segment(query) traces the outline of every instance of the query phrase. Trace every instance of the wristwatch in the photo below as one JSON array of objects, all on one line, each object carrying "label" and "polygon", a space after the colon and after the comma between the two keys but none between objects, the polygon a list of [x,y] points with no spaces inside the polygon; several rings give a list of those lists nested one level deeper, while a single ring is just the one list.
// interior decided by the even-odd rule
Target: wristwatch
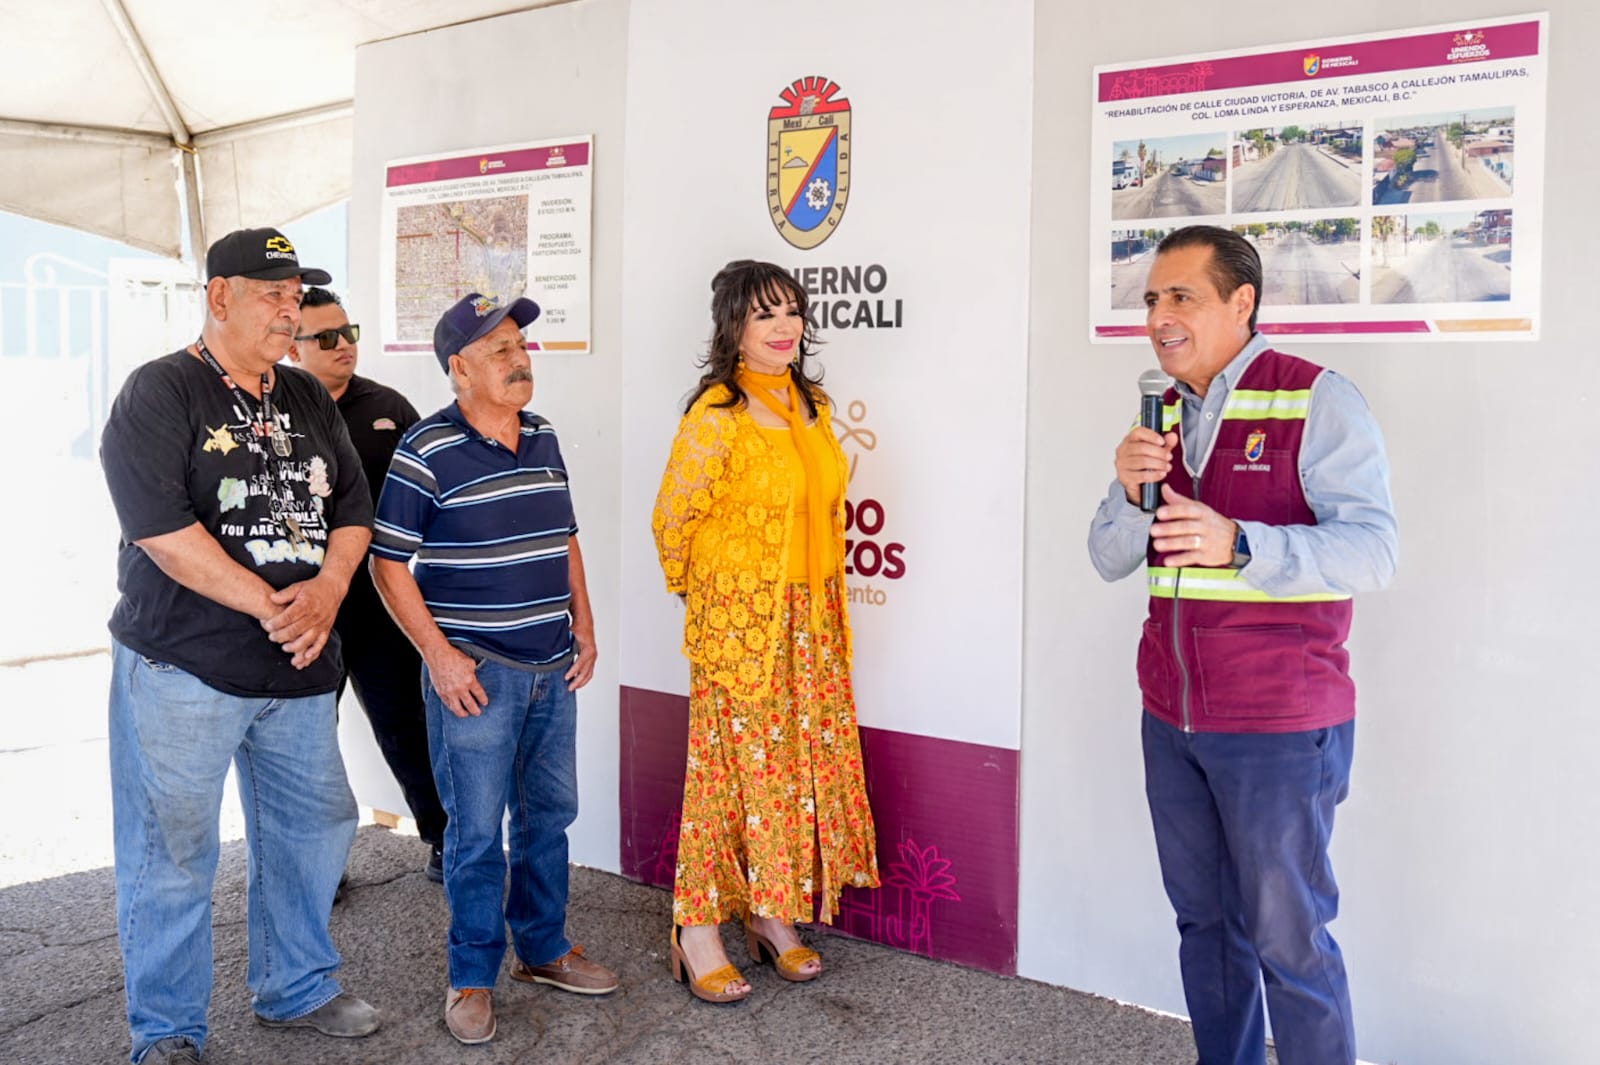
[{"label": "wristwatch", "polygon": [[1251,558],[1249,546],[1245,531],[1242,526],[1238,526],[1233,549],[1233,557],[1231,563],[1231,568],[1240,569],[1249,563]]}]

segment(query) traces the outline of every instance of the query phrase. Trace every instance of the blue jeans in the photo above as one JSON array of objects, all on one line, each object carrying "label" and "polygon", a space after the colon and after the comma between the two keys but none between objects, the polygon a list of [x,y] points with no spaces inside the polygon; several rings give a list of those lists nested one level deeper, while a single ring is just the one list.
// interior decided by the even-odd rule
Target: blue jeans
[{"label": "blue jeans", "polygon": [[296,699],[241,698],[215,690],[184,670],[145,658],[114,641],[109,721],[118,919],[134,1063],[156,1041],[171,1036],[187,1037],[203,1049],[213,977],[211,893],[219,854],[219,812],[229,763],[235,764],[248,842],[248,982],[257,1014],[282,1021],[310,1013],[341,993],[333,974],[341,962],[327,929],[332,899],[354,837],[358,813],[337,744],[333,693]]},{"label": "blue jeans", "polygon": [[1355,1040],[1346,972],[1340,950],[1325,926],[1337,915],[1338,893],[1328,853],[1336,805],[1346,797],[1353,752],[1354,722],[1317,730],[1277,734],[1186,733],[1145,712],[1142,728],[1147,794],[1164,885],[1177,916],[1183,984],[1201,1065],[1264,1065],[1266,1052],[1261,983],[1281,1065],[1353,1065]]},{"label": "blue jeans", "polygon": [[[504,958],[508,922],[517,956],[532,967],[556,960],[572,949],[564,931],[568,893],[568,828],[578,815],[575,693],[568,691],[562,670],[534,674],[487,660],[478,663],[476,677],[490,697],[480,716],[459,718],[442,705],[425,666],[423,676],[429,744],[437,790],[447,815],[443,853],[446,891],[451,917],[448,945],[448,968],[451,988],[493,988]],[[506,894],[507,863],[501,820],[510,806],[510,892]]]}]

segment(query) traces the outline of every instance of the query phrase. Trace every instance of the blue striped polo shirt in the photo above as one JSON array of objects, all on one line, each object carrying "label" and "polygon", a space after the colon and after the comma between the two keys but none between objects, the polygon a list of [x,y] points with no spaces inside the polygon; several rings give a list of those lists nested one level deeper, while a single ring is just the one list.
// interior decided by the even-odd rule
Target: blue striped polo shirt
[{"label": "blue striped polo shirt", "polygon": [[523,411],[517,453],[473,430],[455,403],[415,424],[402,438],[390,465],[377,510],[370,552],[378,557],[406,563],[414,558],[413,573],[428,609],[446,637],[461,649],[522,669],[540,671],[562,668],[572,660],[574,649],[570,625],[569,538],[578,532],[556,433],[545,419]]}]

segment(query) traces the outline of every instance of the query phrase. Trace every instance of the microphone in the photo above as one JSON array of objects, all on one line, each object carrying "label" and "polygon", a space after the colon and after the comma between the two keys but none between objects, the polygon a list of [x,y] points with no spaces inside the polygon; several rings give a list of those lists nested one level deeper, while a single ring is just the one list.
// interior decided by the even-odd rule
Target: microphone
[{"label": "microphone", "polygon": [[[1141,374],[1138,381],[1141,396],[1140,413],[1140,426],[1153,430],[1159,435],[1163,434],[1163,397],[1171,384],[1170,378],[1159,369],[1150,369]],[[1160,505],[1160,484],[1156,482],[1147,482],[1140,485],[1140,510],[1152,514]]]}]

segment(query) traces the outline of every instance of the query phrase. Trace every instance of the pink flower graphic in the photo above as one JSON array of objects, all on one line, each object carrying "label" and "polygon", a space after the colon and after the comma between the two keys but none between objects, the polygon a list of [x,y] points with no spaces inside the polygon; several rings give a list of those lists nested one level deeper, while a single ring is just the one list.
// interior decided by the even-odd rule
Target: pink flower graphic
[{"label": "pink flower graphic", "polygon": [[936,898],[960,901],[960,895],[953,890],[957,879],[947,871],[952,863],[939,855],[937,847],[931,844],[925,849],[919,848],[914,839],[907,839],[898,846],[900,860],[890,863],[883,883],[907,889],[916,897],[930,902]]},{"label": "pink flower graphic", "polygon": [[950,871],[952,862],[940,855],[936,845],[921,847],[909,837],[898,845],[899,859],[887,864],[882,880],[883,888],[862,902],[862,893],[847,892],[841,906],[850,930],[854,934],[929,957],[933,956],[931,919],[933,903],[938,900],[959,902],[961,897],[955,889],[957,879]]}]

